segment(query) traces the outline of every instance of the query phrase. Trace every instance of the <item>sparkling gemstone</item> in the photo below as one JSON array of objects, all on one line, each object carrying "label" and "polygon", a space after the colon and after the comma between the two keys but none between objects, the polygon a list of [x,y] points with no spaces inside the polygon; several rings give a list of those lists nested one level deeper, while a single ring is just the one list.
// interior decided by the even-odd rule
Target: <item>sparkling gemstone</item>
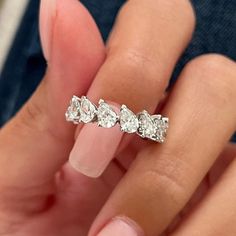
[{"label": "sparkling gemstone", "polygon": [[105,128],[109,128],[113,127],[117,123],[118,117],[114,110],[111,107],[111,106],[104,102],[105,101],[101,99],[99,102],[98,112],[97,115],[98,121],[98,125]]},{"label": "sparkling gemstone", "polygon": [[130,110],[124,105],[121,106],[120,115],[120,122],[121,130],[128,133],[132,133],[136,132],[139,126],[139,122],[137,116]]},{"label": "sparkling gemstone", "polygon": [[139,125],[138,132],[138,133],[141,137],[145,138],[154,139],[156,132],[156,126],[152,118],[148,113],[147,111],[144,111],[138,114]]},{"label": "sparkling gemstone", "polygon": [[93,121],[96,116],[97,112],[97,109],[95,105],[91,102],[84,96],[81,97],[80,110],[80,116],[79,120],[81,123],[81,121],[85,123],[89,123],[89,122]]},{"label": "sparkling gemstone", "polygon": [[70,105],[67,110],[65,114],[66,120],[70,122],[78,123],[79,122],[80,112],[80,98],[76,97],[78,96],[73,96],[70,102]]},{"label": "sparkling gemstone", "polygon": [[157,115],[160,117],[154,116],[152,116],[156,125],[157,128],[156,133],[156,141],[161,142],[159,143],[163,143],[165,141],[166,135],[167,130],[169,126],[169,119],[165,117],[162,117],[161,115]]}]

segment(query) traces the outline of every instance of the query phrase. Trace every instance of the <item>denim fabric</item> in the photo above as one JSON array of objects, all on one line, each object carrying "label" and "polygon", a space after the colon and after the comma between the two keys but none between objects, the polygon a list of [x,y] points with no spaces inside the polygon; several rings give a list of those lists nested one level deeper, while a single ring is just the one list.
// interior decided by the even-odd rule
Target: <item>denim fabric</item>
[{"label": "denim fabric", "polygon": [[[4,124],[22,105],[29,97],[35,89],[40,81],[45,70],[46,64],[43,58],[39,39],[38,26],[38,14],[39,0],[30,1],[30,2],[27,10],[14,42],[0,79],[0,126]],[[173,74],[172,83],[176,80],[180,72],[186,63],[193,58],[199,55],[212,52],[224,54],[236,61],[236,0],[193,0],[192,2],[196,12],[197,18],[197,27],[193,39],[181,58],[178,63]],[[125,1],[121,0],[105,0],[101,1],[87,0],[80,0],[89,10],[93,16],[102,34],[104,41],[106,40],[114,22],[117,13],[119,9]]]},{"label": "denim fabric", "polygon": [[15,113],[29,97],[35,89],[43,76],[45,70],[46,64],[42,54],[39,40],[38,25],[38,18],[39,0],[29,1],[28,8],[23,18],[21,25],[16,34],[16,36],[1,75],[0,76],[0,127],[10,118],[15,114]]}]

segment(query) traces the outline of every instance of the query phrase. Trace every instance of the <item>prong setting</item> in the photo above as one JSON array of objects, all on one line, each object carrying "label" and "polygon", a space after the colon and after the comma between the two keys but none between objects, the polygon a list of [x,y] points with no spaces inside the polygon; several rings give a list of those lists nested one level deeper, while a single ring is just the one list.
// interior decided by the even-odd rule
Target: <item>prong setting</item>
[{"label": "prong setting", "polygon": [[163,143],[165,140],[167,131],[169,127],[169,118],[163,116],[159,114],[151,115],[145,110],[137,114],[133,113],[125,104],[121,105],[119,116],[115,111],[112,106],[107,103],[102,99],[100,99],[97,106],[93,103],[85,96],[80,97],[73,96],[70,102],[70,104],[65,114],[67,121],[76,124],[83,123],[85,124],[93,122],[97,122],[98,126],[105,128],[110,128],[114,127],[118,123],[119,123],[121,131],[129,134],[136,133],[142,138],[151,140],[156,142]]},{"label": "prong setting", "polygon": [[71,100],[70,103],[70,104],[65,114],[66,120],[69,122],[74,122],[72,123],[77,124],[79,123],[80,113],[80,105],[81,99],[78,97],[74,95]]},{"label": "prong setting", "polygon": [[120,116],[119,121],[121,129],[121,131],[128,133],[133,133],[137,132],[137,131],[139,127],[139,122],[137,116],[129,109],[128,109],[126,105],[122,105],[120,111]]},{"label": "prong setting", "polygon": [[94,121],[96,116],[97,116],[97,109],[96,105],[91,102],[86,96],[82,96],[81,98],[80,105],[80,115],[79,122],[82,122],[86,124]]},{"label": "prong setting", "polygon": [[118,121],[119,118],[113,108],[103,100],[101,98],[99,101],[99,105],[97,114],[97,118],[98,126],[100,127],[107,128],[111,128],[111,127],[115,126]]}]

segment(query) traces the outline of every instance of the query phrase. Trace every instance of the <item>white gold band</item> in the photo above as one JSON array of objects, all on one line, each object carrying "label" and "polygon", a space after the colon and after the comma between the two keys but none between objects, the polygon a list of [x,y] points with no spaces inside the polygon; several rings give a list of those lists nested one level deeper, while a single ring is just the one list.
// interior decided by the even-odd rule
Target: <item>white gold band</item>
[{"label": "white gold band", "polygon": [[97,106],[90,101],[86,96],[79,97],[73,96],[70,102],[70,104],[65,114],[66,120],[75,124],[84,123],[97,122],[99,127],[110,128],[114,126],[119,123],[121,130],[126,133],[136,133],[143,138],[149,139],[157,142],[162,143],[165,141],[166,135],[169,125],[169,119],[160,115],[151,115],[145,110],[135,115],[126,105],[122,105],[120,109],[120,114],[118,115],[111,106],[101,99],[99,101],[99,105]]}]

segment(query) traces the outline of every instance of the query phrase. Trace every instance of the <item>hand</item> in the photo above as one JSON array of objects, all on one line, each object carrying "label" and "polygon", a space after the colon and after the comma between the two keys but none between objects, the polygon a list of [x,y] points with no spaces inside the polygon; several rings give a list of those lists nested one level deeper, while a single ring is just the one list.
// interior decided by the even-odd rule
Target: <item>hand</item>
[{"label": "hand", "polygon": [[[234,223],[235,205],[234,196],[236,191],[234,181],[236,147],[232,145],[225,146],[235,129],[236,112],[234,108],[236,82],[234,77],[236,73],[236,66],[230,60],[218,55],[207,55],[195,59],[186,66],[174,88],[166,94],[162,104],[162,113],[170,117],[171,124],[165,144],[160,145],[151,143],[129,136],[123,137],[117,128],[106,130],[96,128],[92,125],[78,127],[76,134],[77,139],[70,156],[70,164],[67,164],[68,156],[73,144],[74,128],[64,121],[64,114],[68,101],[73,94],[82,95],[88,91],[88,97],[95,101],[102,98],[121,104],[126,104],[136,112],[144,108],[153,113],[161,100],[171,74],[178,58],[190,40],[194,25],[194,17],[190,4],[185,0],[168,2],[152,0],[131,0],[123,7],[107,46],[107,55],[105,60],[105,49],[97,30],[85,9],[75,0],[61,0],[49,7],[49,1],[43,1],[41,12],[41,31],[45,54],[49,67],[44,80],[34,95],[19,113],[0,132],[0,162],[1,216],[0,227],[2,235],[28,236],[55,235],[86,235],[93,222],[89,235],[93,236],[100,232],[99,236],[114,235],[158,235],[164,233],[171,235],[235,235],[236,229]],[[71,166],[87,175],[96,177],[106,170],[99,179],[90,179],[72,169]],[[207,181],[202,182],[197,192],[193,194],[207,172]],[[209,170],[219,155],[220,156],[213,169]],[[115,154],[117,158],[106,167]],[[225,175],[218,180],[219,175],[225,170]],[[105,151],[98,147],[106,147]]]}]

